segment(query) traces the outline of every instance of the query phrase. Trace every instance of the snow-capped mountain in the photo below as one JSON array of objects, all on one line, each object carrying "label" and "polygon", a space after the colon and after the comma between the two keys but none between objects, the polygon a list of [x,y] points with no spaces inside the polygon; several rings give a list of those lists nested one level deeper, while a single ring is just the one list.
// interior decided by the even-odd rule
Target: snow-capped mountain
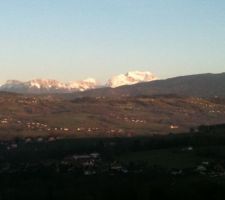
[{"label": "snow-capped mountain", "polygon": [[80,81],[78,81],[70,82],[66,84],[68,89],[69,87],[71,91],[72,90],[75,88],[76,89],[77,87],[79,91],[83,91],[91,89],[96,89],[94,88],[98,87],[97,81],[96,80],[92,78],[90,78]]},{"label": "snow-capped mountain", "polygon": [[114,88],[125,85],[130,85],[142,82],[146,82],[156,80],[157,78],[150,72],[132,71],[134,72],[129,72],[125,74],[121,74],[113,77],[109,79],[107,83],[103,85],[99,85],[95,79],[91,78],[79,81],[66,82],[66,83],[55,80],[47,79],[36,79],[24,82],[16,80],[10,80],[1,86],[0,87],[0,91],[4,91],[22,93],[66,93],[80,91],[84,91],[101,87],[109,87]]},{"label": "snow-capped mountain", "polygon": [[114,88],[125,85],[131,85],[136,84],[142,82],[147,82],[155,80],[157,80],[157,77],[155,76],[150,72],[132,71],[134,72],[129,72],[125,74],[120,74],[116,76],[115,76],[110,79],[109,80],[107,84],[108,87]]},{"label": "snow-capped mountain", "polygon": [[50,93],[67,92],[82,91],[90,89],[93,89],[97,87],[97,83],[95,79],[89,78],[84,80],[65,83],[56,80],[44,79],[38,79],[32,80],[25,82],[14,80],[10,80],[1,86],[0,85],[0,90],[3,91],[15,92],[28,93]]}]

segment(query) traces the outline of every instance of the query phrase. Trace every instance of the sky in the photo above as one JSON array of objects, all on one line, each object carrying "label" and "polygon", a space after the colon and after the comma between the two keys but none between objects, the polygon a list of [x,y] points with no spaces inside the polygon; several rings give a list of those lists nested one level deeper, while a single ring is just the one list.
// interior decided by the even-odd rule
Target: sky
[{"label": "sky", "polygon": [[225,71],[225,0],[219,0],[94,0],[65,0],[61,1],[51,0],[0,0],[0,84],[9,79],[26,80],[37,78],[48,78],[63,81],[81,80],[90,76],[100,81],[104,81],[114,75],[135,70],[150,71],[160,78],[164,78],[189,74],[208,73],[219,73]]}]

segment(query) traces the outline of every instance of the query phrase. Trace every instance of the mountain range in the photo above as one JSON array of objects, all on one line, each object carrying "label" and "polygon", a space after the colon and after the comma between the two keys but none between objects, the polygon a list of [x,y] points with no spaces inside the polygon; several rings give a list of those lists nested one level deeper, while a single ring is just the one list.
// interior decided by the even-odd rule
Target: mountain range
[{"label": "mountain range", "polygon": [[106,85],[107,86],[111,88],[114,88],[119,87],[125,85],[131,85],[143,82],[148,82],[152,81],[157,80],[157,77],[150,72],[132,71],[134,72],[129,72],[125,74],[120,74],[111,78]]},{"label": "mountain range", "polygon": [[65,83],[56,80],[42,79],[38,79],[32,80],[25,82],[14,80],[10,80],[0,87],[0,90],[3,91],[13,92],[20,93],[61,93],[79,91],[83,91],[89,89],[93,89],[97,87],[97,84],[95,79],[90,78],[81,81],[77,81]]},{"label": "mountain range", "polygon": [[169,94],[185,96],[191,96],[207,98],[216,97],[221,98],[225,98],[225,73],[213,74],[208,73],[206,74],[202,74],[183,76],[172,78],[161,80],[156,80],[148,82],[138,83],[134,85],[125,85],[120,87],[114,88],[102,88],[71,94],[72,98],[77,97],[108,97],[131,96],[142,96],[161,95],[165,95]]},{"label": "mountain range", "polygon": [[78,97],[99,97],[136,96],[162,95],[169,94],[174,94],[186,96],[207,97],[218,97],[225,98],[225,73],[215,74],[210,74],[212,73],[183,76],[166,79],[159,79],[150,72],[146,72],[134,71],[112,77],[106,84],[102,85],[98,84],[96,80],[91,78],[81,81],[76,81],[67,83],[63,83],[55,80],[48,80],[38,79],[26,82],[16,81],[8,81],[0,87],[0,91],[14,92],[21,93],[68,93],[68,97],[69,96],[73,98]]},{"label": "mountain range", "polygon": [[[178,77],[161,80],[153,80],[150,73],[128,73],[123,76],[119,75],[117,80],[114,76],[105,86],[100,87],[95,80],[91,79],[72,83],[63,83],[52,80],[35,80],[26,82],[14,81],[9,81],[1,87],[7,91],[14,91],[25,94],[19,94],[8,92],[0,92],[0,138],[11,138],[19,136],[26,137],[41,136],[39,135],[50,136],[86,137],[105,136],[130,136],[173,133],[178,133],[187,131],[191,128],[206,125],[219,124],[224,123],[225,117],[225,73],[215,74],[202,74]],[[122,79],[126,85],[121,86]],[[140,75],[144,78],[140,80]],[[150,79],[146,79],[146,77],[151,77]]]},{"label": "mountain range", "polygon": [[79,91],[83,91],[93,89],[104,87],[109,87],[113,88],[125,85],[132,85],[137,83],[144,82],[152,81],[157,79],[151,72],[147,72],[133,71],[134,72],[129,72],[125,74],[121,74],[113,77],[109,79],[107,83],[103,85],[98,84],[96,80],[92,78],[90,78],[80,81],[76,81],[64,83],[56,80],[44,79],[37,79],[24,82],[16,80],[10,80],[8,81],[0,87],[1,92],[2,91],[22,93],[67,93]]}]

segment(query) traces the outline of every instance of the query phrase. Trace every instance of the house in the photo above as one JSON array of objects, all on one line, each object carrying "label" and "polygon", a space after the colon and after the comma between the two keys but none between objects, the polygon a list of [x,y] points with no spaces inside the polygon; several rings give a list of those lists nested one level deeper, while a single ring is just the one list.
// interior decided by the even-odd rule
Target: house
[{"label": "house", "polygon": [[89,175],[95,175],[96,173],[96,171],[92,170],[85,170],[84,173],[84,175],[88,176]]},{"label": "house", "polygon": [[32,141],[31,138],[26,138],[25,141],[26,143],[30,143]]},{"label": "house", "polygon": [[179,169],[176,169],[172,170],[171,174],[175,176],[180,175],[183,173],[183,170]]},{"label": "house", "polygon": [[202,172],[206,172],[207,170],[208,169],[204,166],[202,165],[198,165],[200,166],[197,166],[196,171],[197,171],[201,173]]},{"label": "house", "polygon": [[85,159],[89,159],[92,157],[90,155],[86,154],[82,155],[73,155],[73,159],[78,160]]},{"label": "house", "polygon": [[19,146],[18,145],[14,143],[15,144],[11,144],[11,148],[14,149],[15,149]]},{"label": "house", "polygon": [[44,139],[40,137],[37,139],[37,142],[43,142]]},{"label": "house", "polygon": [[89,155],[93,158],[95,158],[95,159],[100,157],[100,154],[98,153],[92,153]]},{"label": "house", "polygon": [[56,140],[54,137],[50,137],[49,139],[48,137],[48,142],[52,142]]},{"label": "house", "polygon": [[178,129],[180,127],[176,125],[170,125],[170,128],[173,129]]},{"label": "house", "polygon": [[203,160],[202,165],[209,165],[209,162],[208,161],[204,161]]}]

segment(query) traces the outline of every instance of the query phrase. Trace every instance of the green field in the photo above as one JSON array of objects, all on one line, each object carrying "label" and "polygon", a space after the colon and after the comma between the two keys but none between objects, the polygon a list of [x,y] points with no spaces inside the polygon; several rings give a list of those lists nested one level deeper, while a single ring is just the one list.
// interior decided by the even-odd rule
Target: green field
[{"label": "green field", "polygon": [[[8,200],[27,199],[58,199],[99,200],[103,199],[112,200],[120,200],[124,199],[135,200],[166,199],[182,199],[186,200],[201,199],[214,199],[223,200],[225,196],[225,125],[219,125],[207,127],[199,127],[200,131],[181,134],[160,135],[148,137],[115,137],[111,138],[107,137],[103,138],[60,138],[50,142],[48,137],[43,137],[42,142],[34,138],[28,142],[22,138],[0,141],[0,199]],[[98,153],[100,157],[95,159],[86,157],[93,153]],[[74,156],[85,156],[84,160],[75,159]],[[88,166],[87,163],[93,163]]]},{"label": "green field", "polygon": [[165,149],[146,151],[127,153],[123,155],[118,157],[118,159],[122,162],[131,162],[144,161],[148,162],[149,167],[150,166],[159,166],[165,168],[176,168],[180,169],[187,168],[193,168],[195,167],[202,162],[210,159],[199,156],[193,151],[189,152],[185,151],[182,151],[180,147],[179,149]]}]

